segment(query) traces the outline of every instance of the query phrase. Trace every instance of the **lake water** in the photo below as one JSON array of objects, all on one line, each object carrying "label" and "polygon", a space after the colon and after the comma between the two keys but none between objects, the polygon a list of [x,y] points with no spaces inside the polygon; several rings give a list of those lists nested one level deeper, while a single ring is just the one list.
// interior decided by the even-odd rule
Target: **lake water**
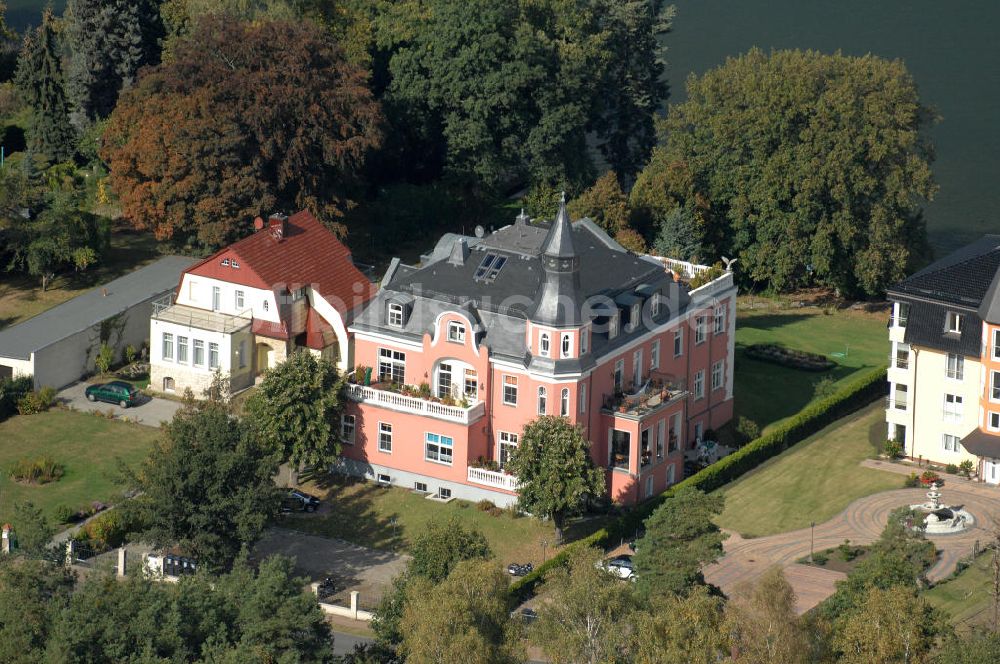
[{"label": "lake water", "polygon": [[667,36],[671,102],[684,99],[683,83],[690,72],[701,73],[754,46],[762,48],[805,48],[859,55],[870,53],[889,58],[902,58],[917,83],[924,103],[934,108],[943,119],[931,132],[937,156],[933,169],[941,189],[926,209],[929,236],[938,256],[986,232],[1000,233],[1000,2],[983,0],[932,1],[920,0],[678,0],[674,32]]},{"label": "lake water", "polygon": [[[1000,3],[996,0],[827,0],[676,0],[678,10],[674,32],[667,36],[672,102],[684,98],[683,82],[690,72],[700,73],[753,46],[764,48],[810,48],[828,52],[839,49],[849,54],[871,54],[903,59],[919,86],[922,99],[943,118],[931,132],[938,156],[933,168],[941,190],[925,209],[930,237],[939,254],[967,242],[985,232],[1000,232],[1000,63]],[[16,27],[36,22],[41,0],[8,0],[10,23]],[[57,11],[66,3],[55,1]]]}]

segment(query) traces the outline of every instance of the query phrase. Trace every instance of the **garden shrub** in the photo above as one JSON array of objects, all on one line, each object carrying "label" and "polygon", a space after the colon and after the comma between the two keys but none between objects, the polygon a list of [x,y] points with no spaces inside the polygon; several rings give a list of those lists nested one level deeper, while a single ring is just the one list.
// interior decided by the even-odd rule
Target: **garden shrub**
[{"label": "garden shrub", "polygon": [[817,552],[813,554],[813,564],[821,566],[825,566],[829,560],[829,556],[824,552]]},{"label": "garden shrub", "polygon": [[958,474],[959,470],[958,466],[952,463],[950,463],[945,466],[945,472],[949,474]]},{"label": "garden shrub", "polygon": [[489,512],[497,506],[491,501],[487,499],[483,499],[478,502],[476,506],[479,511]]},{"label": "garden shrub", "polygon": [[910,473],[908,477],[905,478],[903,484],[904,488],[917,488],[921,486],[920,477],[915,473]]},{"label": "garden shrub", "polygon": [[903,454],[903,447],[901,443],[893,439],[888,439],[883,446],[883,454],[890,459],[895,459],[901,457]]},{"label": "garden shrub", "polygon": [[14,464],[10,471],[10,477],[16,481],[39,484],[43,484],[56,481],[64,475],[65,471],[64,466],[58,463],[48,456],[43,456],[36,459],[21,459]]},{"label": "garden shrub", "polygon": [[740,415],[737,420],[736,431],[740,438],[740,444],[751,441],[760,436],[760,427],[755,421],[744,416]]},{"label": "garden shrub", "polygon": [[966,459],[959,464],[958,469],[959,471],[964,477],[969,478],[974,470],[974,465],[972,461],[968,459]]},{"label": "garden shrub", "polygon": [[129,525],[120,510],[110,510],[88,521],[81,529],[79,538],[89,541],[99,548],[111,548],[120,546],[124,544]]},{"label": "garden shrub", "polygon": [[33,378],[30,376],[21,376],[11,379],[0,379],[0,421],[3,421],[17,413],[17,406],[22,397],[33,390]]},{"label": "garden shrub", "polygon": [[19,399],[17,403],[17,412],[21,415],[30,415],[39,413],[42,409],[36,393],[32,392],[28,392]]},{"label": "garden shrub", "polygon": [[76,517],[77,512],[65,504],[58,504],[53,510],[53,516],[56,522],[60,524],[67,524],[73,521]]},{"label": "garden shrub", "polygon": [[50,386],[43,386],[37,393],[39,404],[42,410],[49,410],[54,404],[57,393],[56,389]]}]

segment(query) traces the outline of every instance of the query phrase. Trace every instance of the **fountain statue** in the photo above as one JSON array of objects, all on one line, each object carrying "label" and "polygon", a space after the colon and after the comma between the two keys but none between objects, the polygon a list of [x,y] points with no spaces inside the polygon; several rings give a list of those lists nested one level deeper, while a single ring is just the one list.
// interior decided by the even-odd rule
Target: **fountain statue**
[{"label": "fountain statue", "polygon": [[924,503],[910,506],[914,511],[927,514],[922,527],[926,535],[941,535],[958,533],[966,530],[975,523],[975,519],[971,513],[959,507],[943,505],[941,501],[942,494],[941,492],[942,482],[938,481],[930,483],[929,488],[926,494],[928,501]]}]

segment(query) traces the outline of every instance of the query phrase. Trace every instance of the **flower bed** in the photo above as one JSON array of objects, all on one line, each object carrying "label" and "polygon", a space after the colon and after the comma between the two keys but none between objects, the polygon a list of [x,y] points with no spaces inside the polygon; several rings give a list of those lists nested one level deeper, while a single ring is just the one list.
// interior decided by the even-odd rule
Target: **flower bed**
[{"label": "flower bed", "polygon": [[791,368],[809,371],[826,371],[836,366],[835,362],[821,355],[784,347],[776,344],[752,344],[745,349],[746,355],[753,359],[770,362]]}]

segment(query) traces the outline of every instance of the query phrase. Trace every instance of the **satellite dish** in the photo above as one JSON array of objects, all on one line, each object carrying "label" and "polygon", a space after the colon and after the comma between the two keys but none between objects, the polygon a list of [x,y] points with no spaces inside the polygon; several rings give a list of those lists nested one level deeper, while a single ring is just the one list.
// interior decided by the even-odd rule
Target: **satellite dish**
[{"label": "satellite dish", "polygon": [[475,236],[478,238],[483,238],[485,234],[485,228],[481,225],[477,225],[474,230]]}]

